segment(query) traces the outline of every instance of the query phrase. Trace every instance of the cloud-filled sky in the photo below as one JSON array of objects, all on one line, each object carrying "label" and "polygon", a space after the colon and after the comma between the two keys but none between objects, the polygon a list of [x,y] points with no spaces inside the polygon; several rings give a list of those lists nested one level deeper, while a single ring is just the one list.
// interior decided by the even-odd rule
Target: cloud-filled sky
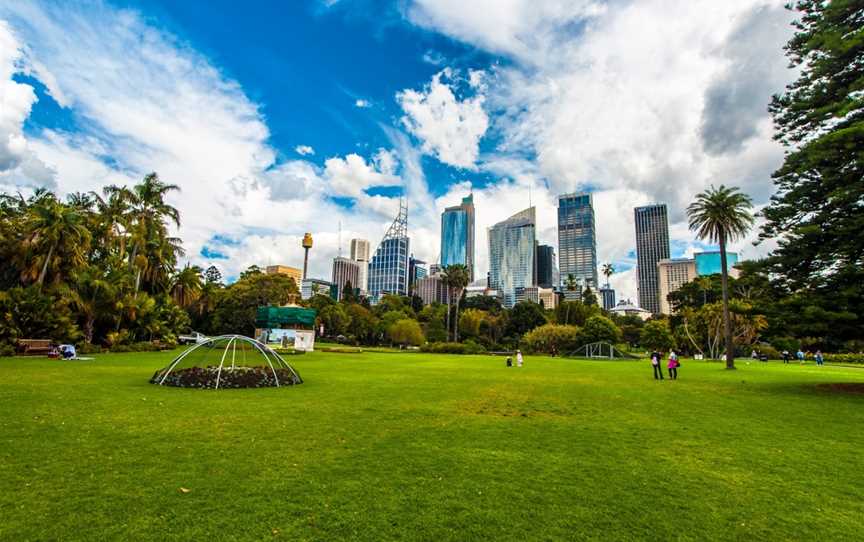
[{"label": "cloud-filled sky", "polygon": [[[11,2],[0,4],[0,190],[26,192],[42,185],[63,194],[134,182],[151,170],[183,189],[170,200],[182,212],[181,234],[191,263],[218,266],[230,278],[251,264],[302,264],[302,233],[312,231],[311,276],[329,277],[331,261],[353,236],[367,238],[375,248],[395,213],[399,195],[408,197],[412,251],[430,263],[439,257],[439,213],[473,189],[475,197],[479,272],[487,271],[486,228],[532,203],[538,207],[539,242],[557,245],[555,199],[561,193],[585,189],[594,193],[600,263],[613,262],[619,271],[611,281],[621,297],[635,298],[633,207],[650,201],[669,204],[673,256],[687,255],[702,247],[687,229],[683,210],[694,195],[712,184],[740,185],[761,206],[772,195],[771,173],[782,162],[783,150],[774,140],[766,103],[794,78],[781,49],[793,32],[782,0],[673,1],[503,0],[355,0],[255,3],[126,0],[121,2]],[[755,234],[735,246],[746,257],[757,257],[769,248],[750,244]]]}]

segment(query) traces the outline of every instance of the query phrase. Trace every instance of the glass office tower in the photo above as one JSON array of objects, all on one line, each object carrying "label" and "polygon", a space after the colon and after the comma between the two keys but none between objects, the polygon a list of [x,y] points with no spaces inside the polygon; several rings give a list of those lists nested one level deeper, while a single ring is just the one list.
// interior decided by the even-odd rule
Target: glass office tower
[{"label": "glass office tower", "polygon": [[546,288],[551,288],[557,285],[555,279],[555,254],[554,247],[547,245],[537,245],[537,273],[536,282],[539,287]]},{"label": "glass office tower", "polygon": [[408,275],[409,241],[407,227],[407,207],[401,200],[399,214],[391,225],[377,249],[369,264],[368,277],[369,294],[375,303],[385,294],[408,295]]},{"label": "glass office tower", "polygon": [[[583,288],[589,286],[596,291],[599,285],[597,266],[595,220],[592,197],[589,193],[562,194],[558,198],[558,240],[559,244],[558,263],[560,279],[563,285],[570,275],[574,277],[579,286]],[[565,291],[565,297],[569,292]]]},{"label": "glass office tower", "polygon": [[490,270],[489,278],[490,288],[500,291],[504,308],[510,308],[515,304],[517,291],[535,286],[536,244],[535,236],[536,222],[535,207],[530,207],[491,227],[488,231]]},{"label": "glass office tower", "polygon": [[642,308],[654,314],[659,314],[661,310],[660,303],[659,277],[657,264],[661,260],[670,258],[670,250],[667,208],[665,204],[655,204],[634,208],[636,241],[639,303]]},{"label": "glass office tower", "polygon": [[[722,261],[719,251],[712,251],[708,252],[703,252],[695,253],[694,257],[696,269],[696,273],[701,276],[716,274],[721,273],[722,267]],[[737,252],[726,252],[727,269],[731,276],[737,276],[737,272],[733,267],[739,260]]]},{"label": "glass office tower", "polygon": [[457,264],[465,265],[468,269],[471,281],[474,281],[474,239],[475,219],[473,201],[473,194],[463,198],[461,205],[446,208],[441,216],[441,257],[440,262],[442,266]]}]

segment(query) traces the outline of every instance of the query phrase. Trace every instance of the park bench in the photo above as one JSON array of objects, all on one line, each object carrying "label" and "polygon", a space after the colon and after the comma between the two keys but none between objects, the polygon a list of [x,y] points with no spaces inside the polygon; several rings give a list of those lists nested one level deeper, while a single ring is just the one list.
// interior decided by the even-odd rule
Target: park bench
[{"label": "park bench", "polygon": [[49,339],[19,339],[17,342],[18,348],[18,352],[23,355],[47,355],[51,348],[52,341]]}]

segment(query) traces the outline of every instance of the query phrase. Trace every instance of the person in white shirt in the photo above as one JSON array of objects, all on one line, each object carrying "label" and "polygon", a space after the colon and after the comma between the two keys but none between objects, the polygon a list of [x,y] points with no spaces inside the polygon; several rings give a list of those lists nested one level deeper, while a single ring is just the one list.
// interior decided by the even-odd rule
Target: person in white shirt
[{"label": "person in white shirt", "polygon": [[521,352],[521,350],[517,350],[516,356],[517,362],[517,366],[522,368],[523,364],[523,356]]}]

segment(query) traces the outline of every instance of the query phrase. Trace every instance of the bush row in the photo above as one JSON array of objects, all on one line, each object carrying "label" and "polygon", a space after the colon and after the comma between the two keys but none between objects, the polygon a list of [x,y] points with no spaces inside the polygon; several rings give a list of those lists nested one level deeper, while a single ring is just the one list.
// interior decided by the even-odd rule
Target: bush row
[{"label": "bush row", "polygon": [[[268,367],[237,367],[233,369],[223,369],[220,374],[218,367],[196,367],[172,370],[162,384],[164,385],[187,388],[215,389],[218,381],[219,388],[251,388],[276,387],[278,377],[278,385],[282,386],[299,384],[300,380],[289,369],[279,368],[273,370]],[[150,380],[150,383],[159,384],[164,374],[164,370],[158,370]]]},{"label": "bush row", "polygon": [[469,340],[463,343],[441,342],[427,343],[421,346],[420,351],[428,353],[461,354],[463,355],[480,354],[486,353],[486,349],[481,345],[473,341]]},{"label": "bush row", "polygon": [[841,363],[860,364],[864,364],[864,353],[847,353],[843,354],[824,354],[824,360],[828,363]]}]

